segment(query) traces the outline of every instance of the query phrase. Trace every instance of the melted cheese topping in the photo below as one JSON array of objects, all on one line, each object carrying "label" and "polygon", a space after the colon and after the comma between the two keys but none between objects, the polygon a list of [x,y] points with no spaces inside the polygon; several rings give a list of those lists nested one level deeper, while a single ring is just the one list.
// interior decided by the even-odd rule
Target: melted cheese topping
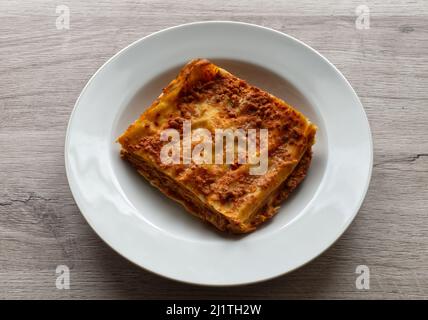
[{"label": "melted cheese topping", "polygon": [[[300,161],[303,155],[313,145],[316,128],[306,117],[283,101],[249,84],[206,60],[199,59],[189,62],[153,103],[118,139],[124,151],[154,168],[173,181],[177,188],[185,190],[187,197],[195,198],[215,215],[220,215],[240,225],[255,219],[255,215],[260,215],[260,210],[290,175]],[[163,129],[173,128],[182,131],[183,120],[190,120],[193,128],[207,128],[214,138],[214,129],[268,129],[269,135],[268,140],[269,164],[266,174],[259,176],[249,174],[250,164],[241,164],[235,163],[231,165],[219,164],[181,164],[163,165],[160,160],[160,151],[165,142],[161,141],[160,134]]]}]

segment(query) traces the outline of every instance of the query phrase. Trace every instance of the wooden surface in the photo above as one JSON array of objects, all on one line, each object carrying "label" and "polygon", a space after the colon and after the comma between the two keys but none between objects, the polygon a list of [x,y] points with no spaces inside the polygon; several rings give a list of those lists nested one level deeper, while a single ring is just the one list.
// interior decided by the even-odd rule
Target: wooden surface
[{"label": "wooden surface", "polygon": [[[275,298],[428,298],[428,4],[427,0],[363,1],[304,0],[284,1],[184,1],[80,1],[0,0],[0,294],[0,298]],[[368,194],[356,219],[341,239],[324,254],[309,264],[290,274],[264,283],[235,288],[210,288],[187,285],[164,279],[138,268],[114,252],[95,234],[84,220],[72,198],[65,174],[63,149],[67,123],[75,101],[88,79],[109,57],[134,40],[166,27],[199,20],[233,20],[256,23],[285,32],[307,43],[324,55],[339,68],[355,89],[365,107],[371,126],[374,142],[374,163],[373,174]],[[55,267],[65,263],[71,270],[71,290],[57,290]],[[67,4],[70,9],[70,30],[56,30],[56,5]],[[370,29],[358,30],[355,26],[355,8],[365,3],[370,10]],[[358,290],[355,285],[357,265],[367,265],[370,269],[370,290]]]}]

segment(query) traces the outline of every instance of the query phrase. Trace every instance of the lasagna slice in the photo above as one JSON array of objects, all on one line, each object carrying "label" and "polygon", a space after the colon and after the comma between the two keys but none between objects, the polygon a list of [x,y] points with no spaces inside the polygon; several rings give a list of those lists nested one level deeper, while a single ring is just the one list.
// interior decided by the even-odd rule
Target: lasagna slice
[{"label": "lasagna slice", "polygon": [[[311,148],[315,139],[316,127],[302,114],[278,98],[251,85],[205,59],[196,59],[188,63],[152,104],[118,139],[121,146],[121,156],[132,164],[140,174],[167,196],[180,203],[192,214],[212,224],[220,230],[235,233],[246,233],[254,230],[259,225],[274,215],[278,210],[279,206],[299,184],[304,178],[310,165],[312,154]],[[178,162],[166,163],[161,158],[162,149],[168,142],[160,136],[168,129],[176,129],[183,139],[185,123],[190,123],[192,131],[200,128],[208,130],[214,140],[216,129],[231,130],[267,129],[267,168],[263,174],[252,174],[251,169],[255,164],[238,161],[236,152],[232,163],[214,161],[206,163],[184,161],[184,151],[180,150]],[[255,140],[261,157],[260,133]],[[194,140],[190,148],[195,147]]]}]

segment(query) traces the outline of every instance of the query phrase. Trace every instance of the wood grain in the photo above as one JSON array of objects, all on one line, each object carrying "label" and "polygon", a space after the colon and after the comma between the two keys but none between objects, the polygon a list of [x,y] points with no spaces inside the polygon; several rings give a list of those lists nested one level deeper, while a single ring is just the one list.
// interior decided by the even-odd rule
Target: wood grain
[{"label": "wood grain", "polygon": [[[210,1],[203,4],[195,0],[175,1],[51,1],[0,1],[0,298],[77,298],[272,298],[276,299],[293,298],[428,298],[428,5],[427,1],[311,1]],[[356,219],[341,239],[315,261],[288,275],[259,284],[230,288],[210,288],[187,285],[164,279],[134,266],[107,247],[87,225],[74,202],[65,176],[63,150],[66,126],[76,98],[89,78],[109,57],[134,40],[166,27],[199,20],[236,20],[264,25],[287,33],[305,42],[323,54],[340,69],[356,90],[366,109],[374,138],[374,164],[372,180],[367,197]],[[55,286],[55,267],[63,263],[71,268],[71,290],[58,290]],[[370,30],[355,29],[355,8],[361,4],[367,4],[371,11]],[[55,7],[61,4],[69,5],[71,13],[70,30],[57,30]],[[355,268],[362,264],[369,266],[371,274],[370,290],[357,290]]]}]

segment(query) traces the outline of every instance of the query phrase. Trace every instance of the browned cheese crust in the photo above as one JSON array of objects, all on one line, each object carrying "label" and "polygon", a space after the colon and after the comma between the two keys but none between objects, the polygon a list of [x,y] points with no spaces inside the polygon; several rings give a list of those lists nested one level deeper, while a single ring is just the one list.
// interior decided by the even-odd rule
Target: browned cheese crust
[{"label": "browned cheese crust", "polygon": [[[312,153],[311,148],[315,139],[316,127],[306,117],[283,101],[253,86],[206,60],[198,59],[189,62],[153,103],[125,132],[118,140],[122,146],[122,157],[132,163],[140,173],[163,193],[182,204],[189,212],[216,226],[219,230],[240,233],[252,232],[258,225],[274,215],[278,210],[279,206],[305,177],[311,161]],[[204,128],[209,130],[214,138],[214,129],[269,129],[268,146],[269,162],[268,171],[263,175],[250,175],[249,170],[251,165],[234,163],[230,165],[220,164],[163,164],[160,159],[160,151],[165,142],[160,140],[160,132],[165,129],[172,128],[182,133],[183,120],[190,120],[193,128]]]}]

